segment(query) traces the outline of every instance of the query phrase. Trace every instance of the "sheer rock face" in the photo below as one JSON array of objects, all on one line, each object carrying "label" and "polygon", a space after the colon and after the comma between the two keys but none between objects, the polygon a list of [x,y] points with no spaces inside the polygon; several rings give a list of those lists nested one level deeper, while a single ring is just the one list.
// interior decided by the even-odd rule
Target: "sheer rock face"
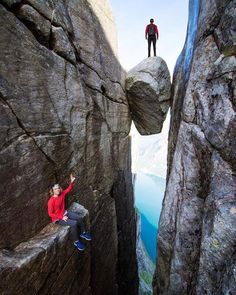
[{"label": "sheer rock face", "polygon": [[137,129],[141,135],[147,135],[159,133],[161,132],[163,123],[166,117],[170,101],[170,91],[171,87],[170,76],[166,63],[159,57],[152,57],[144,60],[132,69],[128,74],[126,81],[126,87],[129,104],[133,120]]},{"label": "sheer rock face", "polygon": [[[138,267],[136,257],[136,243],[136,239],[131,240],[129,237],[130,236],[136,235],[136,214],[133,209],[134,199],[134,195],[132,183],[132,175],[131,171],[125,170],[127,171],[121,170],[119,172],[119,177],[117,181],[113,186],[112,195],[115,201],[116,207],[117,224],[118,224],[117,230],[118,232],[118,251],[117,276],[119,288],[119,295],[128,294],[138,294],[137,273]],[[127,154],[126,161],[126,165],[129,166],[131,165],[131,148]],[[133,266],[131,269],[130,265],[135,266],[135,272]],[[132,215],[129,213],[132,212]]]},{"label": "sheer rock face", "polygon": [[[130,128],[131,119],[124,89],[125,83],[125,76],[104,34],[105,29],[100,25],[102,14],[97,17],[93,10],[93,4],[83,0],[59,1],[27,1],[3,0],[0,5],[0,114],[0,177],[1,181],[0,224],[1,237],[0,248],[10,251],[22,242],[32,238],[46,226],[50,221],[47,215],[47,203],[50,185],[58,182],[65,188],[70,172],[79,178],[67,201],[77,200],[89,210],[93,240],[87,254],[89,258],[82,261],[91,265],[91,270],[85,274],[78,273],[72,294],[119,294],[120,287],[118,283],[117,266],[123,258],[123,251],[118,257],[118,248],[128,246],[130,253],[134,254],[132,263],[126,264],[125,274],[133,273],[132,282],[133,288],[130,294],[136,294],[137,286],[137,271],[135,261],[135,224],[132,194],[123,194],[122,198],[114,200],[113,191],[120,181],[119,188],[133,185],[124,176],[130,169],[130,164],[127,160],[130,146],[128,135]],[[53,270],[49,268],[38,273],[39,287],[49,289],[53,286],[47,279],[47,273]],[[123,201],[129,202],[127,213],[122,220],[117,218],[117,208]],[[124,226],[129,220],[130,226],[125,229],[126,239],[124,246],[118,235],[117,228],[121,228],[119,234],[122,238]],[[30,285],[26,275],[22,281],[26,287]],[[77,286],[85,283],[83,293]],[[104,19],[111,12],[104,9]],[[30,288],[26,288],[24,294],[31,294]],[[131,285],[128,278],[123,284]],[[60,280],[60,271],[55,279]],[[64,251],[62,246],[57,251]],[[69,287],[74,282],[68,282]]]},{"label": "sheer rock face", "polygon": [[191,294],[210,294],[215,295],[236,293],[235,262],[236,228],[236,139],[235,93],[236,61],[235,55],[236,17],[236,1],[195,1],[190,1],[190,15],[187,40],[183,51],[178,61],[174,76],[171,116],[171,127],[169,136],[168,181],[159,225],[158,248],[158,260],[155,278],[153,283],[154,289],[154,294],[178,295]]}]

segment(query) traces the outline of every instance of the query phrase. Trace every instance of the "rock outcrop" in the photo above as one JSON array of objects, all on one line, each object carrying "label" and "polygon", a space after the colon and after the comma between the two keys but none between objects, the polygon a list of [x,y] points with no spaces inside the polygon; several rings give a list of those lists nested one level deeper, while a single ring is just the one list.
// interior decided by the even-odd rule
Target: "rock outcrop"
[{"label": "rock outcrop", "polygon": [[127,95],[133,120],[137,129],[141,135],[148,135],[160,133],[170,104],[170,96],[171,84],[169,71],[165,62],[161,57],[152,57],[144,60],[132,69],[127,75],[126,84]]},{"label": "rock outcrop", "polygon": [[[90,266],[91,260],[89,243],[86,243],[87,251],[80,253],[74,248],[72,242],[68,237],[69,227],[64,227],[50,223],[45,228],[32,238],[25,242],[20,243],[13,251],[5,250],[0,251],[1,270],[0,273],[0,294],[79,294],[91,294],[89,282]],[[82,206],[74,202],[70,208],[71,211],[75,212],[84,218],[84,223],[87,216],[87,223],[86,227],[89,228],[88,219],[88,211]],[[81,281],[76,278],[84,272],[84,281]],[[48,286],[51,286],[49,290]]]},{"label": "rock outcrop", "polygon": [[[75,268],[80,269],[80,263],[87,264],[88,272],[79,272],[65,283],[70,294],[119,294],[126,285],[131,294],[137,294],[138,280],[135,253],[135,218],[132,191],[126,194],[125,188],[133,185],[130,178],[126,178],[130,171],[129,153],[130,145],[128,136],[131,122],[128,104],[125,93],[125,74],[116,58],[105,34],[106,30],[100,23],[108,23],[110,30],[115,27],[107,4],[97,18],[93,8],[94,1],[78,0],[65,1],[59,0],[38,1],[2,0],[0,6],[0,129],[0,183],[0,228],[1,234],[0,247],[10,258],[12,253],[17,253],[18,245],[23,242],[27,245],[43,230],[47,232],[49,220],[46,206],[49,195],[48,188],[56,182],[66,187],[66,178],[72,172],[79,178],[68,201],[78,200],[90,212],[91,231],[93,238],[90,249],[87,249],[81,261],[73,257],[73,252],[51,238],[47,252],[56,251],[51,266],[47,268],[40,268],[35,285],[35,293],[47,289],[49,294],[54,285],[50,278],[51,272],[64,262],[60,260],[65,250],[69,252],[65,258],[70,257]],[[125,245],[133,259],[123,267],[121,261],[128,259],[121,250],[125,234]],[[130,202],[126,214],[120,219],[117,214],[118,207],[124,202]],[[32,294],[30,276],[20,282],[27,288],[24,294]],[[24,265],[29,272],[34,271],[34,263],[29,256]],[[54,281],[60,281],[64,272],[54,272]],[[62,229],[54,234],[59,240],[62,232],[63,238],[66,230]],[[113,193],[117,188],[123,195],[115,198]],[[64,290],[58,287],[57,294],[65,294]],[[0,264],[1,272],[5,269]],[[122,272],[122,288],[120,278]]]},{"label": "rock outcrop", "polygon": [[157,270],[153,284],[155,294],[175,295],[194,294],[200,295],[205,294],[219,295],[224,294],[236,294],[236,279],[235,275],[236,259],[236,131],[235,101],[236,61],[235,55],[236,35],[236,1],[205,1],[191,0],[188,30],[188,34],[184,49],[178,61],[175,69],[171,112],[171,127],[169,135],[168,178],[167,186],[159,225]]}]

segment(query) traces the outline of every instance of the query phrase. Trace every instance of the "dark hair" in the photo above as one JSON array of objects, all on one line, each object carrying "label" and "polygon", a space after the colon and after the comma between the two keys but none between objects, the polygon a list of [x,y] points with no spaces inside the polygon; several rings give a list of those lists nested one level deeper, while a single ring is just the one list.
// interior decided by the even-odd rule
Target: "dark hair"
[{"label": "dark hair", "polygon": [[154,22],[154,19],[152,18],[151,17],[150,22]]}]

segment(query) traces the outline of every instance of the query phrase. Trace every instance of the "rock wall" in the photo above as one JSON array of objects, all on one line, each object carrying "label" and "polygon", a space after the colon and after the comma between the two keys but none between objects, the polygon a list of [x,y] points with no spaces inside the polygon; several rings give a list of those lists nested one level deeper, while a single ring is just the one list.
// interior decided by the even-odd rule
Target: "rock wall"
[{"label": "rock wall", "polygon": [[175,71],[172,95],[171,122],[169,137],[168,172],[167,186],[159,225],[158,248],[158,262],[153,284],[155,294],[177,295],[192,294],[236,294],[236,281],[235,277],[236,257],[236,123],[235,85],[236,69],[236,1],[204,0],[190,0],[190,7],[188,33],[184,49],[177,63]]},{"label": "rock wall", "polygon": [[[52,294],[91,294],[90,278],[91,266],[90,243],[86,243],[87,251],[80,253],[75,250],[69,235],[69,228],[50,223],[38,233],[26,241],[21,243],[14,248],[14,251],[3,249],[0,253],[1,268],[0,275],[0,294]],[[87,228],[89,228],[88,217],[88,211],[82,206],[74,202],[69,209],[76,212],[83,218]],[[77,278],[82,278],[82,280]]]},{"label": "rock wall", "polygon": [[[106,36],[107,29],[100,25],[108,22],[110,29],[114,30],[114,25],[108,4],[104,6],[103,14],[96,15],[98,9],[93,7],[93,1],[79,0],[43,0],[39,1],[1,0],[0,5],[0,124],[0,177],[1,181],[0,192],[1,196],[0,207],[0,229],[1,233],[0,246],[3,255],[9,255],[13,260],[10,268],[14,274],[18,261],[14,254],[14,249],[21,241],[26,243],[47,226],[50,221],[47,215],[48,188],[57,181],[63,186],[67,185],[66,180],[71,172],[79,178],[68,201],[79,200],[89,211],[93,240],[85,255],[88,259],[75,262],[75,267],[81,263],[89,265],[86,272],[82,271],[65,283],[72,287],[67,289],[66,294],[119,294],[124,286],[129,284],[129,294],[136,294],[137,286],[137,275],[135,251],[135,216],[132,201],[132,191],[127,192],[124,188],[132,186],[131,178],[126,176],[130,173],[130,163],[127,159],[130,147],[128,134],[130,129],[131,119],[124,89],[125,81],[125,74],[115,56]],[[38,270],[39,287],[51,292],[52,282],[47,278],[52,268],[40,273],[40,266]],[[121,249],[125,234],[125,243],[133,259],[123,268],[122,259],[126,260]],[[126,213],[121,219],[116,211],[125,202],[129,202]],[[26,277],[21,282],[27,287],[23,294],[31,294],[30,283]],[[55,260],[62,255],[63,247],[59,246],[56,250]],[[121,193],[119,197],[114,197],[115,186]],[[55,274],[55,280],[59,280],[63,273],[59,272]],[[31,267],[30,258],[27,265],[29,272],[34,271]],[[58,287],[57,294],[64,294],[65,290]],[[50,261],[56,265],[57,261]]]},{"label": "rock wall", "polygon": [[[131,171],[125,170],[127,171],[121,170],[119,172],[119,177],[117,181],[113,186],[112,195],[115,201],[116,207],[117,224],[118,224],[117,230],[118,232],[118,259],[117,268],[119,291],[119,295],[128,294],[138,294],[138,268],[136,256],[136,239],[130,239],[130,236],[135,236],[137,231],[136,226],[136,213],[133,209],[134,199],[134,195],[132,181],[132,175]],[[131,149],[129,149],[129,154],[127,152],[126,163],[129,168],[131,164]],[[129,213],[132,212],[132,215]]]}]

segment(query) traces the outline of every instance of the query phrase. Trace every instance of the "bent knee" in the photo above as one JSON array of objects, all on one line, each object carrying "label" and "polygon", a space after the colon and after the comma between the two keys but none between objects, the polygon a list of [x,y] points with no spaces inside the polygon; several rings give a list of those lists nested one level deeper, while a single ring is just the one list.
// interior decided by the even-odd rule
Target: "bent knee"
[{"label": "bent knee", "polygon": [[78,224],[77,220],[74,220],[70,221],[70,226],[74,227],[77,226],[77,222]]}]

